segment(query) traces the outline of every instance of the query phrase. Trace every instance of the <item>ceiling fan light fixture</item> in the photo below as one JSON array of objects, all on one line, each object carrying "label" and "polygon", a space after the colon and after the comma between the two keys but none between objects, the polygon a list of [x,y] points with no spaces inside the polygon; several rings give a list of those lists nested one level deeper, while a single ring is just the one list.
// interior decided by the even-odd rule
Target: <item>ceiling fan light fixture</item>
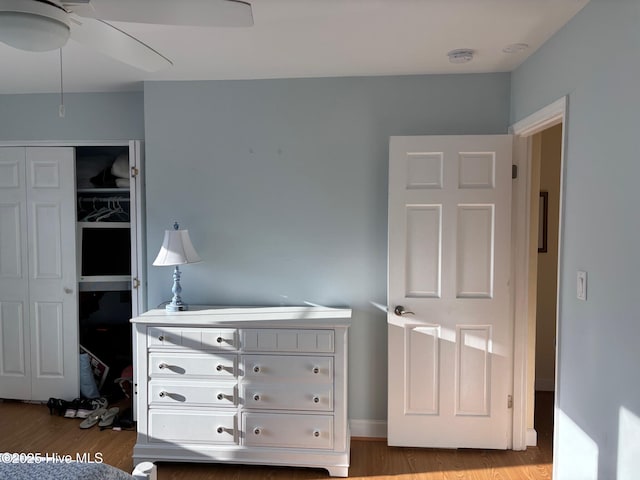
[{"label": "ceiling fan light fixture", "polygon": [[66,44],[70,35],[70,28],[67,17],[67,13],[60,7],[52,3],[35,0],[0,0],[0,41],[15,48],[28,51],[41,52],[59,49]]}]

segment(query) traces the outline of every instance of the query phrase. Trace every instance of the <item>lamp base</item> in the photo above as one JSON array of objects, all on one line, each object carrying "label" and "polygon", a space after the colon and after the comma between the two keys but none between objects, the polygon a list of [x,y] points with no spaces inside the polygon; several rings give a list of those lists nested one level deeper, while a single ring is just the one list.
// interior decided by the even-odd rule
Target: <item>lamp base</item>
[{"label": "lamp base", "polygon": [[182,289],[180,283],[181,272],[180,271],[178,265],[176,265],[173,274],[173,285],[172,290],[173,296],[171,302],[167,304],[165,308],[167,312],[171,312],[184,311],[188,310],[188,305],[183,302],[181,296]]},{"label": "lamp base", "polygon": [[189,309],[187,304],[182,304],[184,303],[178,304],[174,304],[170,303],[166,305],[165,310],[168,312],[186,311]]}]

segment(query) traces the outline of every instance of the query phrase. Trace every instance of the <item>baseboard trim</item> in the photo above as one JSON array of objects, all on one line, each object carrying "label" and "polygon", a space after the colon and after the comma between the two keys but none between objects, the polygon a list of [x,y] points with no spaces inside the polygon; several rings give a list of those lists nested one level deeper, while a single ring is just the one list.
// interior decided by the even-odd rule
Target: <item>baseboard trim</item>
[{"label": "baseboard trim", "polygon": [[382,438],[386,438],[387,434],[387,422],[380,420],[366,420],[352,419],[349,421],[352,438],[353,437]]},{"label": "baseboard trim", "polygon": [[[352,437],[375,438],[387,438],[387,422],[378,420],[363,420],[353,419],[349,421],[351,435]],[[537,446],[537,433],[535,429],[529,428],[526,433],[526,446]]]}]

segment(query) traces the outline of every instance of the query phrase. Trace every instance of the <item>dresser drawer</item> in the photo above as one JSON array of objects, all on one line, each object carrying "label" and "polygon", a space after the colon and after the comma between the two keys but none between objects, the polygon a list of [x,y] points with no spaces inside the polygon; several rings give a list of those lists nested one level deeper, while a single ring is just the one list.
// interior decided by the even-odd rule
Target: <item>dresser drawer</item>
[{"label": "dresser drawer", "polygon": [[238,444],[237,418],[235,414],[228,414],[203,410],[176,411],[178,409],[164,410],[157,410],[151,409],[148,414],[148,441],[152,443],[173,442],[219,444]]},{"label": "dresser drawer", "polygon": [[318,385],[266,384],[250,384],[243,387],[243,391],[244,407],[251,409],[277,409],[296,410],[319,411],[333,411],[333,389],[332,385],[326,385],[322,384]]},{"label": "dresser drawer", "polygon": [[289,352],[312,353],[334,353],[334,330],[304,330],[282,329],[244,329],[242,332],[244,351],[269,352]]},{"label": "dresser drawer", "polygon": [[237,374],[237,355],[233,354],[183,353],[159,352],[154,352],[149,354],[149,375],[153,378],[188,378],[195,377],[218,378],[235,378]]},{"label": "dresser drawer", "polygon": [[333,449],[333,417],[324,415],[269,414],[247,413],[243,415],[244,429],[244,444],[248,446],[281,447],[320,449]]},{"label": "dresser drawer", "polygon": [[148,332],[148,346],[150,349],[161,348],[179,348],[199,350],[236,350],[238,347],[238,333],[236,329],[204,328],[187,328],[165,327],[149,327]]},{"label": "dresser drawer", "polygon": [[189,383],[182,381],[160,379],[156,379],[149,382],[149,405],[152,407],[160,407],[168,405],[201,406],[232,407],[237,406],[237,388],[235,383],[231,382],[209,382],[201,381]]},{"label": "dresser drawer", "polygon": [[243,355],[242,359],[245,382],[258,382],[262,383],[271,382],[312,383],[333,383],[333,357],[293,356],[267,355]]}]

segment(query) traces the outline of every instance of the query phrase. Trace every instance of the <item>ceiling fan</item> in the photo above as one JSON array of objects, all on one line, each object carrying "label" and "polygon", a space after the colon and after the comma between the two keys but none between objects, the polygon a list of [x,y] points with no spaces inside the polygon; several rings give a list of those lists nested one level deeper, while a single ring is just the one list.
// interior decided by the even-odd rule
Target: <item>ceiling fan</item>
[{"label": "ceiling fan", "polygon": [[157,71],[172,65],[171,61],[152,48],[108,22],[113,21],[169,25],[209,26],[237,27],[253,25],[251,4],[240,0],[0,0],[0,41],[15,48],[30,51],[47,51],[62,48],[70,38],[125,63],[150,72]]}]

